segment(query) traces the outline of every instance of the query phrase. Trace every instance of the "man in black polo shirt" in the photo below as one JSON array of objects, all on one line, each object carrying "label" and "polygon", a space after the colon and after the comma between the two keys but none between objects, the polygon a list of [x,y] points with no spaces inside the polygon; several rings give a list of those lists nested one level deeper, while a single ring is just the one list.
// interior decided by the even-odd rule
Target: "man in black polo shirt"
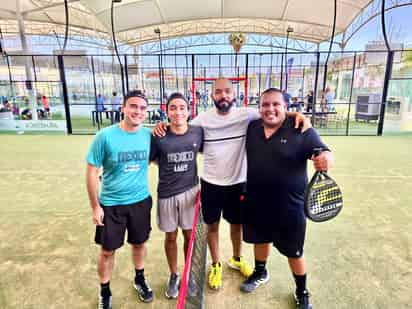
[{"label": "man in black polo shirt", "polygon": [[[294,121],[286,116],[286,104],[281,91],[277,89],[271,88],[262,93],[259,109],[262,118],[250,123],[247,132],[246,144],[247,154],[247,202],[245,208],[245,222],[243,226],[244,241],[254,244],[255,262],[254,273],[241,285],[241,290],[245,292],[252,292],[260,285],[269,281],[269,275],[266,269],[266,261],[269,255],[271,243],[287,258],[296,283],[296,302],[297,308],[313,308],[309,301],[309,294],[306,288],[306,269],[303,250],[305,236],[306,222],[303,208],[304,192],[307,182],[307,159],[313,159],[315,170],[327,170],[331,164],[332,156],[326,145],[320,139],[316,131],[312,127],[303,133],[294,128]],[[314,159],[313,148],[321,148],[325,150]]]}]

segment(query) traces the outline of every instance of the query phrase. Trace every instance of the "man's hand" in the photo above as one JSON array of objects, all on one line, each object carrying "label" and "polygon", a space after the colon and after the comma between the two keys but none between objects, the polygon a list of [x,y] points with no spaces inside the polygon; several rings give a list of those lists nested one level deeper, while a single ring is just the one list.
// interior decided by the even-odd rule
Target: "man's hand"
[{"label": "man's hand", "polygon": [[97,206],[92,209],[92,211],[93,223],[98,226],[104,226],[103,222],[104,216],[104,212],[102,208],[103,207]]},{"label": "man's hand", "polygon": [[164,137],[166,135],[167,125],[163,122],[159,122],[154,129],[153,128],[152,134],[157,137]]},{"label": "man's hand", "polygon": [[312,127],[310,120],[304,115],[300,113],[297,113],[293,116],[295,116],[295,129],[299,129],[299,127],[301,127],[301,131],[302,133]]},{"label": "man's hand", "polygon": [[327,171],[332,166],[333,162],[333,157],[331,152],[329,151],[325,151],[316,156],[312,156],[312,158],[314,165],[314,169],[317,171]]}]

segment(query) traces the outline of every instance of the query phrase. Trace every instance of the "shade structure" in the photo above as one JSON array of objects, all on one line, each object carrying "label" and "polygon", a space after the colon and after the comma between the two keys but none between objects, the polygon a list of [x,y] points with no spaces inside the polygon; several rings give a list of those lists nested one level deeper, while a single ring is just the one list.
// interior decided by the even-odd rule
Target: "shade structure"
[{"label": "shade structure", "polygon": [[[164,39],[191,35],[238,32],[265,34],[275,36],[285,36],[288,27],[292,27],[294,31],[290,33],[289,38],[318,43],[330,40],[333,17],[333,1],[327,0],[216,0],[124,0],[115,4],[115,23],[118,40],[124,44],[139,44],[156,41],[158,37],[153,30],[159,28]],[[9,0],[0,2],[0,25],[6,35],[18,33],[17,22],[18,6],[25,22],[26,34],[49,34],[55,31],[60,34],[64,34],[64,26],[65,20],[63,0]],[[70,26],[70,35],[89,36],[105,39],[111,39],[111,27],[110,14],[111,0],[69,0]],[[356,17],[373,1],[369,0],[337,0],[337,12],[336,35],[345,31]]]}]

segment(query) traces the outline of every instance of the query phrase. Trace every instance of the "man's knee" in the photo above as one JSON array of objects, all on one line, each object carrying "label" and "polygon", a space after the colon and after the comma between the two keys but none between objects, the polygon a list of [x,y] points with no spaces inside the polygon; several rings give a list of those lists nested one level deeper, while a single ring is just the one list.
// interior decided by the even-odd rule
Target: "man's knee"
[{"label": "man's knee", "polygon": [[216,223],[210,224],[208,224],[207,229],[208,233],[218,233],[219,229],[219,224],[217,221]]},{"label": "man's knee", "polygon": [[230,224],[230,228],[232,232],[241,232],[242,228],[242,225],[240,224]]},{"label": "man's knee", "polygon": [[145,243],[141,243],[143,244],[132,244],[131,246],[133,251],[139,251],[144,250],[145,246]]},{"label": "man's knee", "polygon": [[110,251],[102,249],[101,252],[101,257],[105,259],[108,259],[114,256],[115,252],[115,250],[110,250]]},{"label": "man's knee", "polygon": [[293,265],[294,265],[298,266],[303,265],[305,264],[305,260],[303,256],[303,255],[299,257],[294,258],[296,257],[288,257],[288,261]]},{"label": "man's knee", "polygon": [[187,230],[182,230],[183,235],[185,239],[190,239],[192,231],[191,229]]},{"label": "man's knee", "polygon": [[176,243],[177,239],[177,231],[173,231],[175,232],[167,232],[165,236],[165,239],[166,243],[174,243],[172,244]]}]

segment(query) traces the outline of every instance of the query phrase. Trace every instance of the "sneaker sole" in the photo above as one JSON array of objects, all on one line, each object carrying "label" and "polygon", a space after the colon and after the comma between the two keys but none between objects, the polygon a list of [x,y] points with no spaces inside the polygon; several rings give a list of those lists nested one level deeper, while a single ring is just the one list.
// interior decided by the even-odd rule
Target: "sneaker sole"
[{"label": "sneaker sole", "polygon": [[227,263],[228,267],[234,270],[240,271],[243,276],[247,278],[253,273],[253,271],[248,275],[247,275],[242,272],[240,267],[234,265],[229,263],[228,261]]},{"label": "sneaker sole", "polygon": [[[100,297],[102,296],[99,296],[99,299],[97,309],[100,309],[102,307],[104,306],[100,306]],[[110,300],[109,309],[112,309],[112,299]]]},{"label": "sneaker sole", "polygon": [[134,289],[139,293],[137,293],[140,300],[145,303],[149,303],[153,301],[153,297],[149,299],[146,299],[146,300],[140,295],[137,287],[135,283],[133,283],[133,285]]},{"label": "sneaker sole", "polygon": [[222,288],[222,284],[217,286],[213,286],[209,284],[208,283],[209,288],[216,291]]},{"label": "sneaker sole", "polygon": [[178,293],[176,296],[170,296],[167,292],[166,290],[165,295],[165,297],[168,299],[175,299],[178,297]]},{"label": "sneaker sole", "polygon": [[[298,307],[298,301],[296,293],[293,293],[293,297],[295,302],[296,307]],[[312,309],[313,307],[313,305],[311,304],[309,304],[309,309]]]},{"label": "sneaker sole", "polygon": [[268,275],[266,279],[262,281],[261,280],[257,286],[256,286],[254,290],[250,290],[252,291],[242,289],[242,285],[240,288],[241,291],[245,293],[251,293],[255,291],[258,287],[267,283],[270,279],[269,272]]},{"label": "sneaker sole", "polygon": [[220,290],[222,286],[219,286],[213,287],[209,285],[210,289],[211,289],[215,291]]},{"label": "sneaker sole", "polygon": [[228,262],[227,263],[228,267],[232,269],[240,271],[240,267],[239,267]]}]

